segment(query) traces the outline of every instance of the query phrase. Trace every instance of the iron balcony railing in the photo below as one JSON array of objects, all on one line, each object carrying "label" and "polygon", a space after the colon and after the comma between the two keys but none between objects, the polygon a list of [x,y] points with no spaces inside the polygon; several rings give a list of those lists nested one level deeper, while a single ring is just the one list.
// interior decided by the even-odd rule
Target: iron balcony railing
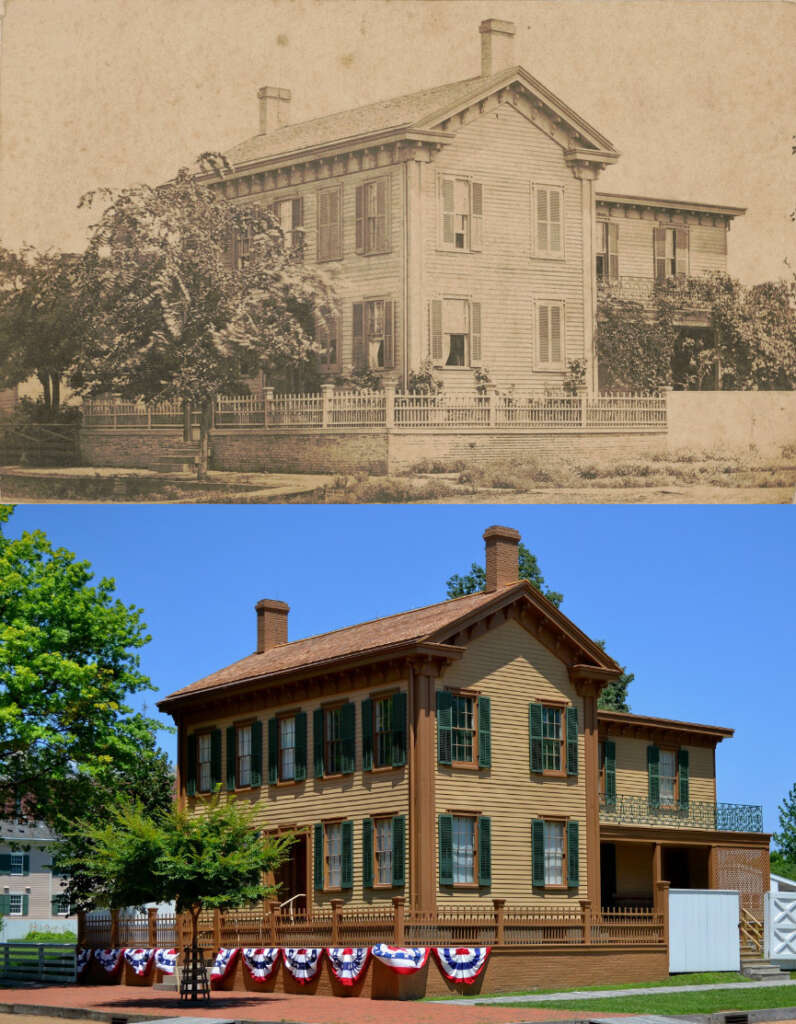
[{"label": "iron balcony railing", "polygon": [[611,802],[601,796],[600,821],[605,824],[630,824],[653,825],[677,828],[700,828],[725,831],[750,832],[763,832],[762,806],[692,801],[682,805],[666,806],[656,806],[646,797],[635,795],[617,795]]}]

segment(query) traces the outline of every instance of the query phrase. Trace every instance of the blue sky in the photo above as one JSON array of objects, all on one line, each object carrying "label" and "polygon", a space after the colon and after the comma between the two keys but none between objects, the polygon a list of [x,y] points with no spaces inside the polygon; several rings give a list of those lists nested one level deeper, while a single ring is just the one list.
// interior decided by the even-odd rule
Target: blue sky
[{"label": "blue sky", "polygon": [[[537,558],[548,585],[564,594],[563,612],[637,676],[629,694],[633,712],[734,727],[737,734],[717,747],[719,800],[738,803],[763,803],[766,830],[777,829],[777,805],[796,779],[793,739],[794,671],[791,649],[794,632],[796,564],[792,510],[787,507],[522,506],[414,507],[370,506],[20,506],[6,532],[42,528],[54,542],[91,561],[97,574],[115,577],[119,598],[142,607],[153,641],[142,651],[142,667],[158,689],[145,697],[151,712],[157,698],[253,651],[255,643],[255,602],[264,596],[289,602],[291,640],[444,599],[446,578],[483,559],[483,529],[494,522],[517,528]],[[174,737],[163,734],[162,743],[173,757]]]}]

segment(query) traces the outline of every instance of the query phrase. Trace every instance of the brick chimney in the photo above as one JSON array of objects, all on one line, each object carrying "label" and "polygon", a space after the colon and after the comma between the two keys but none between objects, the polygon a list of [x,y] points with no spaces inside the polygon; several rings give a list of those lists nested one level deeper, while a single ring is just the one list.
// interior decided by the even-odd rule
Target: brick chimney
[{"label": "brick chimney", "polygon": [[515,26],[513,22],[490,18],[481,22],[479,29],[481,36],[481,77],[488,77],[504,69],[515,65],[514,46]]},{"label": "brick chimney", "polygon": [[278,600],[263,599],[257,603],[255,607],[257,615],[257,652],[261,653],[282,644],[287,643],[288,635],[287,629],[288,621],[289,605]]},{"label": "brick chimney", "polygon": [[491,593],[502,587],[517,582],[519,578],[518,559],[518,547],[521,536],[516,530],[503,526],[495,525],[487,528],[483,535],[486,547],[486,593]]},{"label": "brick chimney", "polygon": [[291,94],[290,90],[267,86],[263,86],[258,91],[260,119],[260,134],[270,134],[289,122]]}]

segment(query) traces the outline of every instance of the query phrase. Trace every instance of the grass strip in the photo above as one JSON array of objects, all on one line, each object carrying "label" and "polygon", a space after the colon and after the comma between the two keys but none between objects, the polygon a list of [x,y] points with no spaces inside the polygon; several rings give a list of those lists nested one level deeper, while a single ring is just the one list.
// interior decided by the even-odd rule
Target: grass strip
[{"label": "grass strip", "polygon": [[757,989],[735,989],[731,986],[726,989],[697,992],[665,993],[651,995],[596,999],[593,1003],[586,1000],[569,1000],[543,1001],[531,1003],[508,1002],[495,1005],[540,1009],[576,1010],[585,1015],[604,1017],[617,1012],[634,1014],[675,1015],[697,1013],[709,1013],[732,1010],[751,1010],[792,1007],[796,1006],[796,988],[791,986],[781,986]]},{"label": "grass strip", "polygon": [[[672,975],[667,978],[650,981],[640,980],[630,983],[587,986],[555,987],[551,988],[535,988],[504,993],[500,993],[501,996],[539,995],[564,992],[613,991],[621,991],[627,989],[662,987],[676,987],[688,985],[719,984],[732,984],[750,981],[748,977],[736,972],[694,972]],[[465,992],[447,997],[426,997],[426,1001],[439,1001],[443,998],[455,999],[464,998],[480,998],[477,992]]]}]

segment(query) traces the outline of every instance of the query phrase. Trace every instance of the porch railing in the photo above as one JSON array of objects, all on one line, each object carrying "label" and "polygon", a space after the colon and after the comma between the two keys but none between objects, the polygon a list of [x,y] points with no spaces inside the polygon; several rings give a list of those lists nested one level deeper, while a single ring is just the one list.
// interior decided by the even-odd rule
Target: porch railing
[{"label": "porch railing", "polygon": [[686,804],[669,807],[652,804],[647,797],[625,794],[616,796],[615,800],[607,802],[603,797],[600,808],[600,822],[608,824],[645,824],[678,828],[700,828],[713,830],[747,832],[763,832],[762,806],[690,801]]}]

